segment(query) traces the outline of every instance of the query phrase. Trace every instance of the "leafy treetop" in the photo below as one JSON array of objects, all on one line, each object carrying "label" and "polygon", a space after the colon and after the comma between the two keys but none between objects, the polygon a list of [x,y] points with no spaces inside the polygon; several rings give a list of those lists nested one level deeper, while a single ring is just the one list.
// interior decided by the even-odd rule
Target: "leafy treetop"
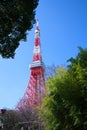
[{"label": "leafy treetop", "polygon": [[4,58],[11,58],[9,57],[13,58],[15,54],[15,51],[16,49],[19,45],[20,40],[26,40],[26,32],[27,30],[31,30],[33,26],[33,25],[35,22],[35,10],[38,4],[38,1],[40,0],[0,0],[0,55]]}]

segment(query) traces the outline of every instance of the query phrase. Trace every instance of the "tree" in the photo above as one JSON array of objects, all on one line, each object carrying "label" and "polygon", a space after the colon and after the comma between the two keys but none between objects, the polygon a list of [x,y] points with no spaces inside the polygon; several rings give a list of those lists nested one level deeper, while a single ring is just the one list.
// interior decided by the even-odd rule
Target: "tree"
[{"label": "tree", "polygon": [[51,65],[46,66],[45,69],[45,75],[44,73],[45,77],[45,81],[46,80],[50,77],[53,77],[56,73],[56,69],[57,71],[58,66],[56,66],[53,64],[54,65],[49,66]]},{"label": "tree", "polygon": [[22,126],[25,130],[26,128],[27,130],[28,126],[33,129],[35,128],[33,127],[37,127],[38,130],[39,128],[38,119],[37,115],[35,111],[32,112],[29,108],[29,106],[27,109],[27,107],[24,109],[19,110],[21,111],[17,110],[7,110],[5,114],[2,115],[3,130],[17,130],[21,129]]},{"label": "tree", "polygon": [[11,58],[9,57],[13,58],[15,54],[15,51],[16,49],[19,45],[20,40],[26,40],[26,36],[27,32],[26,34],[27,31],[32,29],[33,25],[35,22],[35,10],[38,4],[38,1],[40,0],[0,0],[0,55],[4,58]]},{"label": "tree", "polygon": [[47,84],[46,82],[47,92],[48,96],[44,98],[43,103],[40,110],[41,113],[39,114],[42,116],[44,125],[46,129],[47,130],[86,130],[87,128],[87,76],[87,50],[85,49],[79,48],[80,50],[76,58],[72,58],[68,61],[71,61],[71,63],[67,69],[59,68],[58,69],[55,76],[48,79]]},{"label": "tree", "polygon": [[21,121],[21,115],[18,111],[12,110],[7,110],[5,114],[2,116],[4,116],[3,119],[3,123],[4,125],[3,130],[12,130],[13,126],[14,128],[16,124],[19,124],[17,123]]}]

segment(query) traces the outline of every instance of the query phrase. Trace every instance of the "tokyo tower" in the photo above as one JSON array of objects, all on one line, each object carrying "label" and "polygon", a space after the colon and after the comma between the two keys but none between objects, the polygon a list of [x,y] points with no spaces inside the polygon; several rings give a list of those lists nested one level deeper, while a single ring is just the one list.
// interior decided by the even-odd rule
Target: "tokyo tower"
[{"label": "tokyo tower", "polygon": [[35,37],[34,44],[33,57],[32,62],[30,66],[30,77],[28,85],[23,97],[21,99],[18,103],[16,107],[16,109],[21,109],[28,108],[28,107],[32,109],[36,107],[34,106],[38,106],[41,105],[42,100],[44,95],[45,95],[45,91],[44,76],[44,66],[42,60],[41,50],[40,39],[40,30],[38,24],[38,19],[36,22]]}]

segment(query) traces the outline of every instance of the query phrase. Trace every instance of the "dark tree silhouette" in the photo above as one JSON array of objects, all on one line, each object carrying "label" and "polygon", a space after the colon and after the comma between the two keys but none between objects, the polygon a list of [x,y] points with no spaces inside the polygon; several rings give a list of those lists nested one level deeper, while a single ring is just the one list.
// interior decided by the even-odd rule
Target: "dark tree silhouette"
[{"label": "dark tree silhouette", "polygon": [[26,32],[27,30],[31,30],[33,26],[33,25],[35,22],[35,10],[38,4],[38,1],[40,0],[0,0],[0,55],[4,58],[14,58],[16,48],[18,48],[20,40],[26,40]]}]

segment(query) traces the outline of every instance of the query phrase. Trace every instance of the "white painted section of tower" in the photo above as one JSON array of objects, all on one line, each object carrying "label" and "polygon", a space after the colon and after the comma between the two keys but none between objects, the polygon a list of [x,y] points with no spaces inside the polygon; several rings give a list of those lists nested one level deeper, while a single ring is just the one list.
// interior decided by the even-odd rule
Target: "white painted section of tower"
[{"label": "white painted section of tower", "polygon": [[40,53],[40,46],[34,46],[34,50],[33,53],[36,54]]}]

